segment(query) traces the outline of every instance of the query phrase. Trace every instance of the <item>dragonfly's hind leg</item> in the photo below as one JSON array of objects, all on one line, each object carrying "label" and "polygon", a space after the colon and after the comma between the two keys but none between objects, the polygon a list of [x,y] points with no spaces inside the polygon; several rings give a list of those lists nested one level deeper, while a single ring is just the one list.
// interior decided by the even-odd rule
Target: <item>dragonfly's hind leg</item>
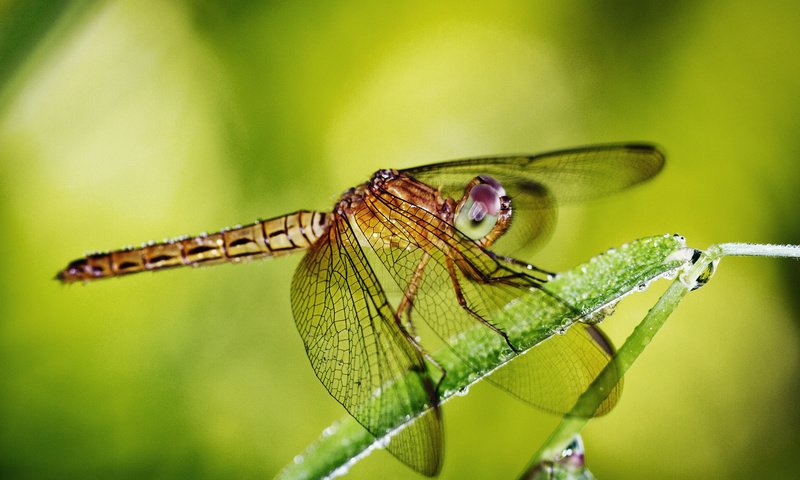
[{"label": "dragonfly's hind leg", "polygon": [[413,306],[424,271],[430,259],[430,255],[425,255],[422,260],[418,265],[411,279],[408,284],[401,300],[395,313],[395,321],[405,337],[420,353],[424,358],[440,372],[440,377],[435,386],[435,393],[440,394],[439,389],[446,376],[446,371],[422,346],[417,339],[414,325],[411,318],[411,314]]},{"label": "dragonfly's hind leg", "polygon": [[[397,308],[397,316],[405,330],[412,336],[416,338],[416,333],[415,328],[411,319],[411,312],[422,278],[425,269],[431,257],[426,254],[417,266],[408,284],[401,300]],[[405,312],[405,322],[402,324],[402,319]]]},{"label": "dragonfly's hind leg", "polygon": [[[437,360],[430,355],[412,334],[405,328],[402,320],[401,319],[402,313],[399,309],[395,315],[395,322],[409,343],[410,343],[419,351],[423,358],[440,372],[440,377],[435,386],[435,391],[438,399],[439,390],[446,376],[446,371]],[[406,313],[410,323],[410,308]]]}]

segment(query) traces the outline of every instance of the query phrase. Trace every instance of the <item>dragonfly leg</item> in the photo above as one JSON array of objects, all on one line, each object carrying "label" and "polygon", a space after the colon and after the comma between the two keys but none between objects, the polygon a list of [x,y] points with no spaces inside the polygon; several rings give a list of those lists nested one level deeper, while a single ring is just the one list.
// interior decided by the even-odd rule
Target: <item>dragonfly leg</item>
[{"label": "dragonfly leg", "polygon": [[[450,275],[456,298],[460,306],[475,319],[495,332],[503,337],[509,347],[513,351],[517,354],[522,352],[512,344],[506,333],[485,319],[481,316],[469,306],[457,277],[456,272],[456,268],[452,260],[448,256],[447,261],[447,267]],[[493,279],[501,282],[502,278]],[[510,277],[515,277],[518,275],[513,275]]]},{"label": "dragonfly leg", "polygon": [[[439,389],[446,375],[446,371],[437,360],[432,357],[409,331],[404,327],[400,311],[398,310],[394,317],[397,325],[408,342],[418,350],[425,360],[435,367],[440,373],[440,377],[435,386],[435,392],[439,394]],[[410,323],[410,316],[411,312],[410,309],[406,312]],[[438,403],[438,396],[434,398]]]},{"label": "dragonfly leg", "polygon": [[415,329],[411,317],[411,312],[425,268],[431,257],[426,254],[421,260],[408,284],[401,300],[397,308],[397,317],[402,320],[404,312],[406,320],[403,326],[412,336],[416,337]]},{"label": "dragonfly leg", "polygon": [[515,272],[511,271],[511,273],[500,276],[495,276],[481,277],[475,280],[485,283],[499,283],[511,286],[518,287],[526,286],[535,288],[542,289],[542,285],[545,281],[522,272]]},{"label": "dragonfly leg", "polygon": [[539,289],[543,289],[542,285],[546,283],[548,279],[543,279],[532,275],[524,271],[516,271],[502,264],[501,262],[509,263],[516,266],[522,267],[529,271],[533,270],[544,272],[536,267],[510,257],[498,256],[487,251],[495,262],[495,268],[490,272],[486,272],[479,270],[476,266],[462,258],[462,259],[449,260],[448,267],[455,282],[455,267],[452,263],[454,260],[459,269],[469,280],[486,284],[499,283],[515,287],[530,287]]},{"label": "dragonfly leg", "polygon": [[[446,371],[422,346],[419,342],[416,337],[414,326],[411,317],[413,306],[424,271],[430,259],[430,255],[425,255],[418,265],[411,279],[397,308],[395,315],[395,320],[401,330],[406,338],[421,354],[424,358],[440,372],[440,377],[436,384],[435,389],[436,393],[439,393],[439,389],[446,375]],[[405,322],[402,321],[405,315]]]},{"label": "dragonfly leg", "polygon": [[[524,272],[517,272],[499,265],[495,272],[489,275],[483,274],[474,275],[470,274],[471,270],[462,270],[462,272],[472,280],[485,283],[499,283],[515,287],[521,287],[525,286],[537,289],[561,305],[565,307],[577,318],[583,316],[583,313],[544,287],[546,280],[535,277]],[[523,266],[528,265],[523,262],[509,257],[494,257],[503,260],[511,260],[513,264]],[[500,276],[492,276],[499,270],[503,270],[510,273]],[[522,285],[520,281],[525,282]]]},{"label": "dragonfly leg", "polygon": [[[490,251],[486,251],[488,252],[492,258],[520,267],[528,271],[533,271],[541,273],[549,277],[553,277],[556,276],[556,272],[552,272],[509,256],[505,256],[496,254]],[[546,279],[536,279],[544,283]]]},{"label": "dragonfly leg", "polygon": [[421,352],[424,358],[431,364],[440,372],[440,376],[435,386],[435,391],[437,395],[437,402],[438,400],[438,394],[440,394],[440,388],[446,376],[446,371],[442,365],[423,349]]}]

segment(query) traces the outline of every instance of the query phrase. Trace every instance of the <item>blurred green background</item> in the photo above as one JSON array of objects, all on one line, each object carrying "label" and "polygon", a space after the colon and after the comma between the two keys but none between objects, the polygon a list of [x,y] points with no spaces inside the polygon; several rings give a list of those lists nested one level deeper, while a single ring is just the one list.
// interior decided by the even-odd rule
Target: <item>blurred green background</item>
[{"label": "blurred green background", "polygon": [[[465,156],[542,150],[598,142],[647,139],[665,146],[669,156],[667,168],[654,182],[619,196],[564,211],[549,246],[523,256],[548,269],[566,269],[607,248],[643,236],[679,231],[696,248],[729,241],[800,243],[796,195],[800,182],[800,9],[795,2],[504,1],[481,4],[470,2],[280,2],[142,1],[98,2],[0,1],[0,447],[1,478],[270,478],[344,412],[314,377],[290,314],[289,281],[299,258],[146,275],[64,288],[51,279],[68,261],[84,253],[219,228],[305,208],[330,209],[339,193],[367,179],[376,168],[411,166]],[[688,297],[626,379],[626,391],[613,414],[592,422],[585,433],[589,466],[599,478],[794,478],[800,466],[799,352],[800,264],[785,259],[726,259],[709,285]],[[442,478],[512,478],[558,422],[486,384],[445,405],[446,447]],[[663,281],[627,300],[605,326],[619,343],[666,286]],[[353,468],[349,478],[412,478],[416,475],[385,452],[376,452]]]}]

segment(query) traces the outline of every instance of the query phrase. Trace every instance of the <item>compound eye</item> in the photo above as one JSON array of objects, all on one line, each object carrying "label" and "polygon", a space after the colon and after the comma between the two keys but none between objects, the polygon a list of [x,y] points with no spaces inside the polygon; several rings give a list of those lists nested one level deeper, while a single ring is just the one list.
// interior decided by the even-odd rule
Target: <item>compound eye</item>
[{"label": "compound eye", "polygon": [[492,187],[497,192],[499,196],[506,196],[505,190],[499,181],[492,177],[487,175],[481,175],[477,177],[480,182],[488,185]]},{"label": "compound eye", "polygon": [[490,177],[479,177],[483,182],[487,178],[491,179],[497,186],[493,185],[488,182],[478,184],[471,188],[468,197],[457,213],[456,217],[455,226],[470,238],[474,240],[478,240],[488,235],[496,225],[501,211],[501,198],[505,192],[495,180]]}]

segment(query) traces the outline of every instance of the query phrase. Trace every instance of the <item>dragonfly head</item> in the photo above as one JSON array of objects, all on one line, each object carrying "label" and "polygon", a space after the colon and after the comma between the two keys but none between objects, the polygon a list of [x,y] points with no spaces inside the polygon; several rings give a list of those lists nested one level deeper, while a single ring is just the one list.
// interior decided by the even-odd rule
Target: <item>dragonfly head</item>
[{"label": "dragonfly head", "polygon": [[464,195],[458,203],[456,207],[454,223],[457,229],[473,240],[480,242],[484,246],[489,246],[507,230],[510,224],[511,214],[511,207],[510,200],[501,184],[495,179],[485,174],[474,178],[465,189]]}]

